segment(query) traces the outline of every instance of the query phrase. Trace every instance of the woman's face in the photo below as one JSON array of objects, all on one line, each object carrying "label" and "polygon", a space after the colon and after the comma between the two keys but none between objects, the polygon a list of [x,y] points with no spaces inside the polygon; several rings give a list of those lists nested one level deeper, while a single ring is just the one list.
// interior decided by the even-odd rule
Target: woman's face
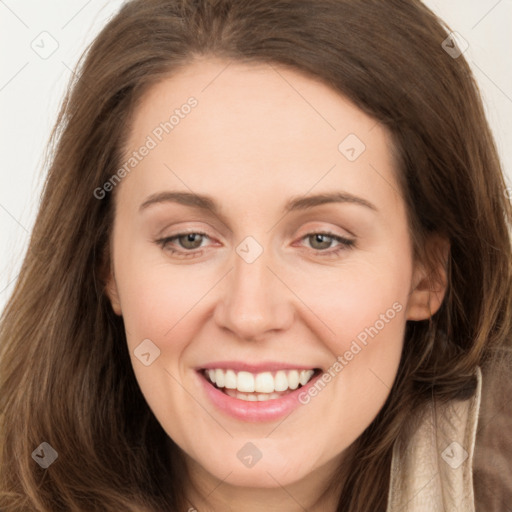
[{"label": "woman's face", "polygon": [[288,485],[339,464],[345,451],[374,419],[388,396],[398,370],[406,319],[420,319],[425,310],[438,308],[419,285],[425,274],[414,264],[405,206],[399,190],[389,137],[383,127],[324,84],[278,66],[231,63],[211,59],[198,61],[150,89],[135,111],[121,183],[116,186],[116,212],[112,238],[112,274],[107,288],[114,310],[123,317],[133,368],[142,392],[162,427],[185,453],[193,472],[243,487],[272,487]]}]

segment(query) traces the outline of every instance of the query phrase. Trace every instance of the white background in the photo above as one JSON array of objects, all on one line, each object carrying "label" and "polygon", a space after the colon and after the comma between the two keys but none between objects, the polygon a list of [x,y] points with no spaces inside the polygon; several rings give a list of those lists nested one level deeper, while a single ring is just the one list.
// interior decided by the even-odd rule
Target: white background
[{"label": "white background", "polygon": [[[2,310],[13,288],[36,214],[44,176],[42,167],[45,146],[57,115],[57,110],[77,60],[88,44],[120,7],[122,0],[55,0],[42,2],[38,0],[0,0],[0,108],[1,116],[0,131],[0,311]],[[465,54],[480,85],[488,117],[495,135],[509,185],[512,185],[512,0],[425,0],[426,4],[432,9],[470,44]],[[56,51],[46,59],[41,58],[32,47],[41,43],[41,37],[45,37],[45,49],[58,44]],[[43,31],[51,35],[39,36]]]}]

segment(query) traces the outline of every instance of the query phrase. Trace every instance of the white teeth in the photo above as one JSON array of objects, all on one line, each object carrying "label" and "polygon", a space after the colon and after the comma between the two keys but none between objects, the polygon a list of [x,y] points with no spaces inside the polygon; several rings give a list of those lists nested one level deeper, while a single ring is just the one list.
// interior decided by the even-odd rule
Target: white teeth
[{"label": "white teeth", "polygon": [[231,397],[246,401],[264,401],[271,400],[281,397],[278,393],[263,394],[249,393],[242,393],[232,389],[226,389],[225,392]]},{"label": "white teeth", "polygon": [[[255,380],[253,374],[248,372],[242,371],[237,374],[237,387],[238,391],[243,392],[255,392]],[[216,370],[217,372],[223,370]]]},{"label": "white teeth", "polygon": [[299,385],[305,386],[314,374],[314,370],[291,370],[285,371],[281,370],[274,373],[268,371],[255,374],[245,371],[236,372],[231,369],[226,370],[222,369],[210,369],[205,372],[205,376],[218,387],[234,391],[228,395],[238,398],[238,394],[245,395],[240,399],[251,401],[272,399],[273,395],[280,396],[275,393],[298,389]]},{"label": "white teeth", "polygon": [[215,372],[215,382],[219,388],[220,388],[224,387],[225,383],[224,381],[225,381],[224,375],[225,375],[224,371],[220,369],[216,369]]},{"label": "white teeth", "polygon": [[232,389],[236,389],[237,387],[237,378],[236,373],[232,370],[227,370],[225,373],[225,377],[224,384],[225,388]]},{"label": "white teeth", "polygon": [[293,390],[298,388],[299,382],[299,374],[297,370],[291,370],[288,374],[288,382],[289,388]]},{"label": "white teeth", "polygon": [[255,385],[254,387],[255,391],[263,393],[270,393],[274,391],[274,378],[270,372],[263,372],[265,373],[260,373],[256,375],[255,380]]},{"label": "white teeth", "polygon": [[276,373],[274,385],[274,390],[279,392],[288,390],[288,379],[285,371],[279,371]]},{"label": "white teeth", "polygon": [[311,377],[311,375],[310,371],[306,370],[303,370],[299,372],[299,384],[303,385],[307,384],[307,383]]}]

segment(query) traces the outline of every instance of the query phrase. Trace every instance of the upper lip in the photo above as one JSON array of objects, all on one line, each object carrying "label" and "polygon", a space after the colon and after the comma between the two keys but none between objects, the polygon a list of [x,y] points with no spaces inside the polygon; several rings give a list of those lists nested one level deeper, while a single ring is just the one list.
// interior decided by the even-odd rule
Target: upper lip
[{"label": "upper lip", "polygon": [[246,371],[252,373],[261,373],[267,371],[276,371],[289,369],[306,370],[310,370],[318,368],[317,366],[272,361],[268,361],[257,363],[250,363],[239,361],[218,361],[203,365],[197,368],[197,370],[220,369],[231,369],[237,371]]}]

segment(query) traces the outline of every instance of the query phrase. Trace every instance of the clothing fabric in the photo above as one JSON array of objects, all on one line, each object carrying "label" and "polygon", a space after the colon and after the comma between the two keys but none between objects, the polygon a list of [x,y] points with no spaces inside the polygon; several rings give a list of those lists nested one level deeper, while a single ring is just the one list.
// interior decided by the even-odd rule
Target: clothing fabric
[{"label": "clothing fabric", "polygon": [[482,376],[480,368],[477,369],[477,388],[471,399],[464,401],[452,401],[440,405],[433,402],[428,404],[418,421],[411,425],[409,435],[395,444],[392,458],[391,477],[388,499],[387,512],[432,512],[436,511],[453,512],[475,512],[475,504],[473,486],[473,461],[478,420],[481,400]]},{"label": "clothing fabric", "polygon": [[475,393],[467,400],[455,400],[442,404],[431,401],[417,417],[412,419],[403,436],[395,443],[393,451],[389,492],[386,512],[512,512],[512,360],[510,356],[507,363],[484,369],[477,368],[476,374],[477,382]]}]

